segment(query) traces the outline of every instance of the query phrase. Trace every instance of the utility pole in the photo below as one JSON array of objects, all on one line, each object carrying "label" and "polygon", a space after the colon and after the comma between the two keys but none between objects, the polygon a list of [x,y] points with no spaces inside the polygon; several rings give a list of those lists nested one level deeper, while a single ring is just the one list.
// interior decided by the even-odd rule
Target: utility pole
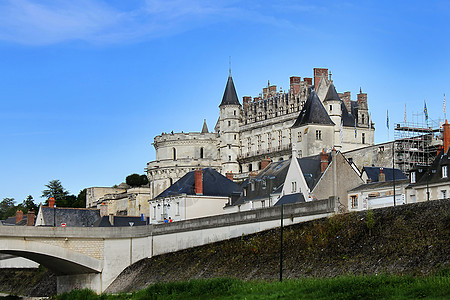
[{"label": "utility pole", "polygon": [[283,206],[285,205],[281,204],[281,218],[280,235],[280,282],[282,282],[283,274],[282,276],[283,268]]}]

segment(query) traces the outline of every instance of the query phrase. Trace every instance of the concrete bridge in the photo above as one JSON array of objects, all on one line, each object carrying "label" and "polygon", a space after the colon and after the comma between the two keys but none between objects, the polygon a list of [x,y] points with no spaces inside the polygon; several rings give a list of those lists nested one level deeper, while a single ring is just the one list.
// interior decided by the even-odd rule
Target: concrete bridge
[{"label": "concrete bridge", "polygon": [[[89,288],[99,293],[103,292],[126,267],[144,258],[224,240],[273,228],[280,226],[281,206],[243,212],[166,224],[131,227],[98,228],[58,227],[36,227],[0,226],[0,253],[27,258],[43,265],[57,274],[57,291],[60,293],[78,288]],[[335,199],[328,199],[284,206],[284,224],[288,225],[331,215],[335,210]]]}]

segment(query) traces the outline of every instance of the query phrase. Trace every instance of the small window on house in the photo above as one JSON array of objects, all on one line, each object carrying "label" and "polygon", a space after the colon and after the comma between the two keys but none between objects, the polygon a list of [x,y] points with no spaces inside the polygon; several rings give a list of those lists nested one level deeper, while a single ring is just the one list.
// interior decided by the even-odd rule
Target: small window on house
[{"label": "small window on house", "polygon": [[155,219],[156,217],[156,206],[153,206],[153,211],[152,218]]},{"label": "small window on house", "polygon": [[350,196],[351,200],[351,207],[353,208],[357,208],[358,206],[358,196],[356,195],[352,195]]},{"label": "small window on house", "polygon": [[316,140],[322,140],[321,130],[316,130]]},{"label": "small window on house", "polygon": [[176,215],[179,215],[180,213],[180,203],[178,202],[176,202]]},{"label": "small window on house", "polygon": [[229,161],[233,160],[232,159],[232,156],[230,154],[229,156]]},{"label": "small window on house", "polygon": [[266,204],[265,206],[265,200],[262,200],[261,203],[262,208],[265,208]]},{"label": "small window on house", "polygon": [[447,170],[447,166],[442,166],[442,178],[446,178],[448,177]]},{"label": "small window on house", "polygon": [[302,141],[302,135],[300,130],[298,133],[298,137],[297,141],[300,142]]},{"label": "small window on house", "polygon": [[332,105],[329,105],[329,109],[331,113],[332,110]]},{"label": "small window on house", "polygon": [[411,172],[410,177],[410,183],[416,183],[416,174],[415,172]]},{"label": "small window on house", "polygon": [[441,189],[442,199],[447,199],[447,191],[446,190],[442,190]]},{"label": "small window on house", "polygon": [[296,193],[297,191],[297,182],[293,181],[295,182],[292,182],[292,193]]},{"label": "small window on house", "polygon": [[258,170],[261,170],[261,162],[258,162]]},{"label": "small window on house", "polygon": [[262,182],[262,189],[266,189],[266,184],[267,186],[266,182],[266,179],[263,179]]}]

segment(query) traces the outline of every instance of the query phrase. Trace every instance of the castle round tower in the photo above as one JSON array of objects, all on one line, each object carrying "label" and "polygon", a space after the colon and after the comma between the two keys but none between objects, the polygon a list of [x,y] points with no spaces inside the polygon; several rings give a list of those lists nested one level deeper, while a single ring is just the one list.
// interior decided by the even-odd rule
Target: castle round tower
[{"label": "castle round tower", "polygon": [[218,124],[219,153],[222,164],[222,173],[225,174],[230,172],[235,173],[239,173],[240,171],[239,164],[237,160],[240,150],[240,130],[239,130],[241,110],[241,105],[239,102],[233,81],[230,73],[224,93],[222,101],[219,106],[220,110],[220,114]]}]

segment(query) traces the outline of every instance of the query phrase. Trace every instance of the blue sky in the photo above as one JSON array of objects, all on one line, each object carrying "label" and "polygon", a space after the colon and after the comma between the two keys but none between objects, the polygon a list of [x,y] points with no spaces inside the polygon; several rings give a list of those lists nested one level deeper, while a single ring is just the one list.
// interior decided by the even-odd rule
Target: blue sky
[{"label": "blue sky", "polygon": [[446,1],[271,1],[136,0],[120,1],[83,0],[73,1],[51,0],[0,0],[0,128],[1,146],[0,199],[13,196],[19,203],[30,193],[39,204],[41,192],[50,180],[57,179],[74,195],[85,187],[118,185],[131,173],[143,174],[147,162],[154,159],[153,137],[161,132],[200,131],[204,118],[212,131],[218,116],[218,108],[227,79],[229,59],[231,55],[233,79],[239,96],[257,96],[267,81],[287,89],[290,76],[312,77],[313,67],[329,68],[338,92],[351,91],[353,100],[360,88],[368,94],[368,102],[376,128],[376,143],[387,141],[386,116],[387,108],[392,123],[403,122],[406,103],[408,121],[422,120],[423,103],[426,99],[430,119],[443,119],[443,93],[450,94],[450,25],[450,4]]}]

